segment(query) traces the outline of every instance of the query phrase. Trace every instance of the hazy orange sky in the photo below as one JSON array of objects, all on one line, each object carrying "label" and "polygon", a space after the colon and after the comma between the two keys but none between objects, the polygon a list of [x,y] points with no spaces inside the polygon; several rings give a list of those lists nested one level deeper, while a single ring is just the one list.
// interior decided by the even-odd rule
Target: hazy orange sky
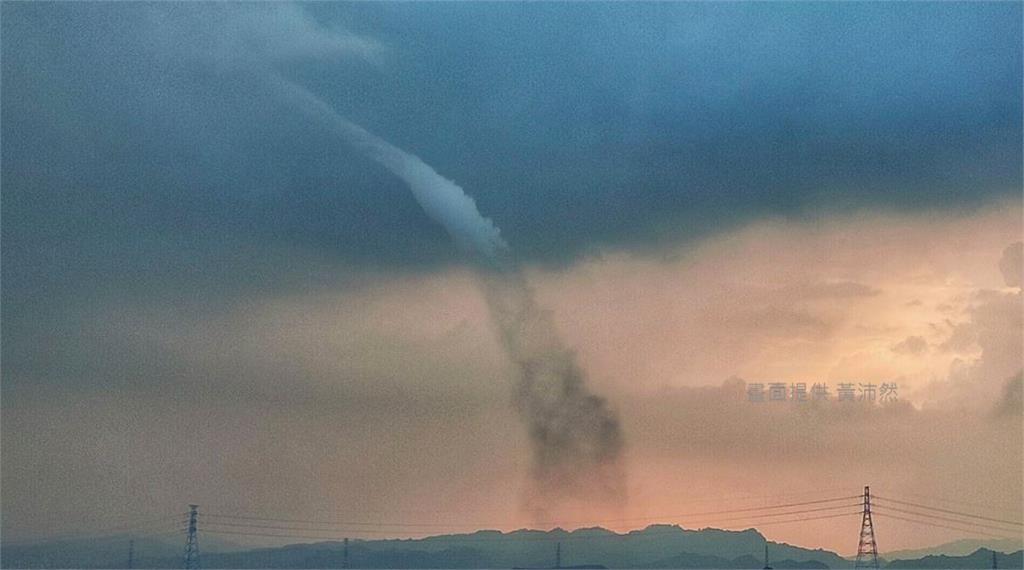
[{"label": "hazy orange sky", "polygon": [[[483,524],[508,529],[566,521],[571,528],[591,520],[621,530],[661,521],[704,527],[702,520],[669,515],[857,494],[868,483],[881,495],[921,501],[921,496],[994,505],[1016,519],[1021,515],[1020,292],[999,269],[1020,275],[1019,254],[1003,253],[1021,234],[1021,220],[1010,203],[977,210],[905,216],[873,213],[801,222],[763,222],[718,235],[691,247],[645,252],[613,251],[561,269],[534,269],[529,279],[599,391],[621,414],[627,440],[628,502],[621,511],[609,512],[570,502],[540,519],[520,509],[529,455],[521,424],[509,406],[511,369],[497,343],[473,273],[463,268],[427,276],[378,275],[344,287],[256,297],[221,311],[184,313],[103,301],[82,308],[78,340],[99,374],[119,355],[150,355],[137,363],[182,381],[129,387],[118,393],[82,392],[71,409],[49,392],[5,413],[5,420],[20,427],[18,438],[5,439],[5,486],[34,487],[44,492],[5,496],[5,520],[38,530],[85,518],[99,503],[117,504],[124,512],[176,510],[193,500],[209,511],[258,512],[297,517],[463,525]],[[834,393],[839,382],[897,382],[900,403],[868,408],[855,404],[750,403],[741,382],[827,382]],[[856,518],[763,527],[768,538],[851,553],[856,544]],[[962,533],[879,518],[877,525],[882,550],[920,546],[958,537]],[[23,518],[42,496],[49,510]],[[717,523],[743,529],[753,522]]]}]

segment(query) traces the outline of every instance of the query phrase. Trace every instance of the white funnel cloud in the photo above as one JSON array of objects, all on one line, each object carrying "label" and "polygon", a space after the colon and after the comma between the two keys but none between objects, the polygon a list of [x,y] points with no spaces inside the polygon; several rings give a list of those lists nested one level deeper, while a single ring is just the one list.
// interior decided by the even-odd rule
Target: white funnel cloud
[{"label": "white funnel cloud", "polygon": [[328,125],[347,142],[406,182],[415,198],[428,216],[442,225],[460,248],[479,254],[489,260],[499,261],[508,252],[508,247],[494,223],[479,212],[475,202],[460,186],[442,176],[416,156],[402,150],[340,116],[325,102],[307,90],[289,81],[279,78],[278,87],[309,116]]},{"label": "white funnel cloud", "polygon": [[620,462],[624,442],[620,422],[605,400],[591,392],[572,351],[562,342],[547,311],[539,307],[521,271],[509,260],[508,247],[493,222],[479,213],[474,200],[458,185],[443,177],[417,157],[398,148],[338,115],[329,105],[304,88],[279,77],[278,88],[313,120],[326,124],[350,144],[406,182],[426,214],[443,226],[459,246],[483,257],[488,267],[483,276],[483,291],[506,352],[518,372],[514,395],[515,405],[527,428],[532,448],[532,483],[526,507],[542,518],[565,500],[585,501],[589,505],[621,507],[625,496],[624,473]]}]

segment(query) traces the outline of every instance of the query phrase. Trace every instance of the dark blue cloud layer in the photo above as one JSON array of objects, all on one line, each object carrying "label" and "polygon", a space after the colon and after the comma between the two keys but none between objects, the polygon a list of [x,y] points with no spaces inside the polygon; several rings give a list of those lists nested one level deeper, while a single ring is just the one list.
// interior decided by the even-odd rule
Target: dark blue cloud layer
[{"label": "dark blue cloud layer", "polygon": [[[304,7],[325,30],[340,26],[384,45],[379,62],[350,58],[278,60],[275,68],[329,101],[340,113],[417,155],[468,190],[521,257],[560,263],[603,247],[638,247],[701,236],[762,216],[801,216],[857,208],[963,207],[1019,193],[1021,185],[1021,5],[1013,3],[807,4],[330,4]],[[427,219],[400,182],[274,98],[254,75],[181,55],[201,53],[216,30],[196,31],[204,22],[225,20],[220,5],[18,3],[3,6],[3,241],[5,297],[69,292],[87,282],[126,288],[177,277],[203,288],[254,286],[303,269],[257,262],[244,253],[277,246],[304,249],[328,259],[390,267],[425,267],[458,259],[443,231]]]}]

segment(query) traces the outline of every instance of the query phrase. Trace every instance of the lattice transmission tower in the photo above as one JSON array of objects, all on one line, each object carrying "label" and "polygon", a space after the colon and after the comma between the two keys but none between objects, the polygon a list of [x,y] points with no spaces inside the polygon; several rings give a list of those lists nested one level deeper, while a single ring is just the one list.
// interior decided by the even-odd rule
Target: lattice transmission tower
[{"label": "lattice transmission tower", "polygon": [[189,570],[201,568],[200,564],[199,549],[197,533],[198,505],[189,505],[190,510],[189,515],[187,533],[187,539],[184,563],[184,569]]},{"label": "lattice transmission tower", "polygon": [[869,486],[864,486],[862,522],[856,559],[855,564],[855,569],[864,568],[869,568],[878,569],[879,567],[876,542],[871,511],[870,494]]}]

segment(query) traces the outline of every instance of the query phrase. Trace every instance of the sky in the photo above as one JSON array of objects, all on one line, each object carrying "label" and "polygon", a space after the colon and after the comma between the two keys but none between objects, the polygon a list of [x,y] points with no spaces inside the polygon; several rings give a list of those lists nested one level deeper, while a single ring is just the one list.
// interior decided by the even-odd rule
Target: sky
[{"label": "sky", "polygon": [[[955,497],[1021,519],[1022,12],[1017,3],[271,4],[3,3],[0,252],[2,256],[2,527],[5,538],[32,537],[182,510],[189,501],[224,511],[310,518],[350,512],[401,522],[485,523],[507,529],[561,520],[635,519],[691,511],[694,497],[728,506],[740,499],[873,487],[893,496]],[[627,501],[611,512],[577,503],[540,519],[521,508],[530,460],[526,432],[511,403],[514,367],[500,345],[474,263],[423,210],[403,182],[281,94],[280,84],[300,86],[352,122],[419,158],[465,190],[497,228],[596,392],[608,399],[624,424]],[[748,402],[749,383],[898,383],[899,403],[882,407]],[[852,553],[856,521],[764,528],[770,539]],[[882,550],[930,545],[962,533],[892,521],[878,524]]]}]

